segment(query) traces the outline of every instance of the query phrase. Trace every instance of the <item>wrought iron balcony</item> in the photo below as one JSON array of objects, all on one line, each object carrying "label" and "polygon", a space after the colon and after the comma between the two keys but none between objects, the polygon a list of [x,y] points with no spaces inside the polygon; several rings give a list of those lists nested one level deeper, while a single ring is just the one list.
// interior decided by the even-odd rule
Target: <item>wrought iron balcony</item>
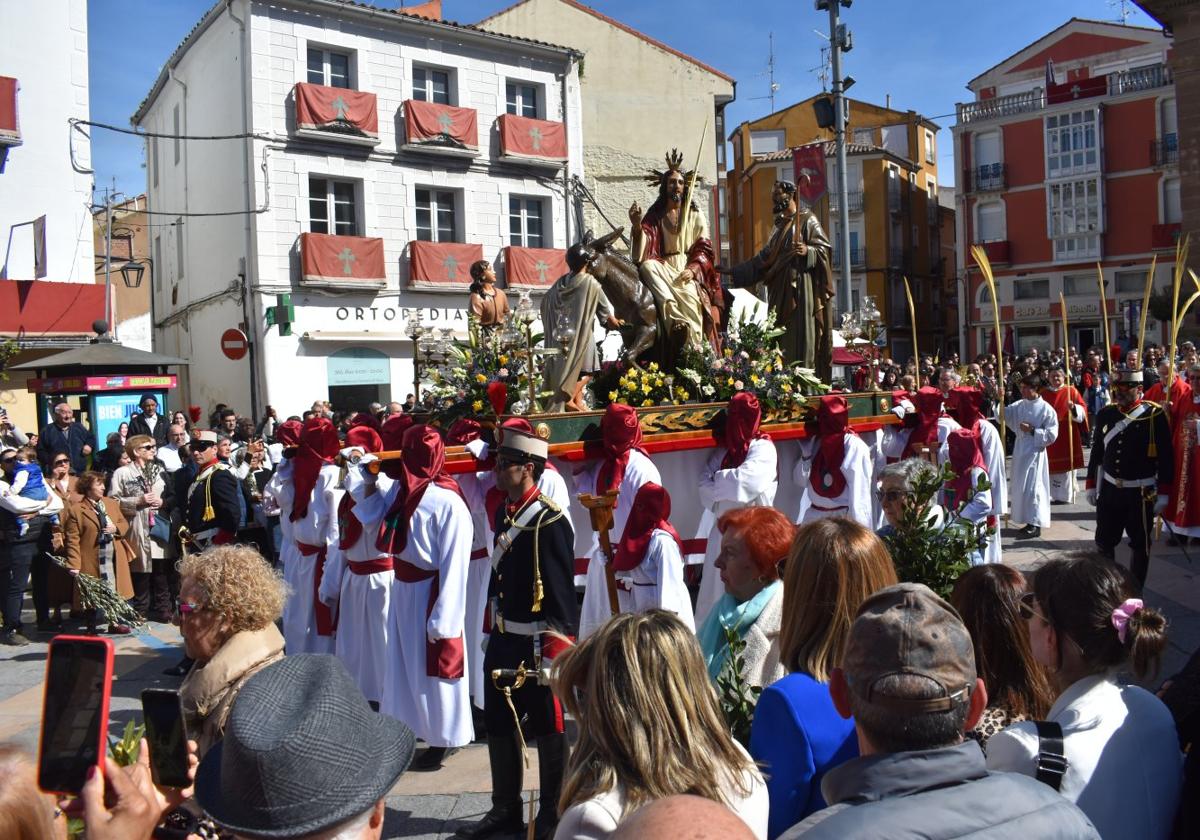
[{"label": "wrought iron balcony", "polygon": [[979,165],[969,170],[969,180],[971,192],[987,192],[1003,190],[1007,188],[1007,166],[1004,162]]},{"label": "wrought iron balcony", "polygon": [[[864,200],[864,194],[862,190],[850,190],[848,193],[848,208],[850,213],[855,214],[859,214],[863,212]],[[840,201],[836,189],[830,191],[830,212],[835,213],[839,212]]]},{"label": "wrought iron balcony", "polygon": [[905,268],[911,257],[911,251],[903,246],[894,244],[889,247],[889,267],[898,269]]},{"label": "wrought iron balcony", "polygon": [[[866,249],[862,247],[850,249],[850,254],[851,266],[854,268],[860,268],[866,265],[867,261]],[[836,242],[833,242],[832,263],[833,267],[838,268],[841,266],[841,251]]]},{"label": "wrought iron balcony", "polygon": [[1151,162],[1152,166],[1176,166],[1179,162],[1179,151],[1178,136],[1175,132],[1164,135],[1161,139],[1151,141],[1150,148]]},{"label": "wrought iron balcony", "polygon": [[958,122],[963,124],[988,120],[1041,110],[1046,106],[1045,94],[1042,88],[1035,88],[1034,90],[967,103],[960,103],[956,106]]}]

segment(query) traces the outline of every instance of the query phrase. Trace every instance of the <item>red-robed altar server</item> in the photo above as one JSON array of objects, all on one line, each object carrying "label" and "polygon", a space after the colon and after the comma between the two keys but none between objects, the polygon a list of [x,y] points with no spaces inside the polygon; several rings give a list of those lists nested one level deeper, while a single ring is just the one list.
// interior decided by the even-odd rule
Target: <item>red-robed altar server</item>
[{"label": "red-robed altar server", "polygon": [[753,394],[743,391],[734,395],[728,403],[723,437],[725,446],[714,450],[708,459],[699,480],[699,497],[704,508],[699,534],[708,538],[700,584],[695,606],[695,615],[699,625],[724,593],[719,571],[715,565],[722,542],[716,528],[717,519],[726,511],[743,506],[769,506],[773,504],[777,488],[777,449],[769,436],[761,430],[761,409],[758,398]]},{"label": "red-robed altar server", "polygon": [[332,610],[317,598],[329,549],[338,542],[337,511],[339,492],[340,469],[333,461],[339,450],[338,434],[329,419],[315,416],[305,423],[296,452],[292,459],[292,491],[290,504],[284,505],[281,498],[281,517],[290,520],[294,552],[287,552],[288,560],[283,576],[291,589],[283,611],[282,621],[287,653],[334,653],[334,626]]},{"label": "red-robed altar server", "polygon": [[[1174,446],[1175,470],[1166,508],[1162,514],[1173,533],[1172,538],[1200,538],[1200,484],[1197,480],[1200,474],[1200,364],[1187,371],[1188,383],[1182,383],[1177,395],[1172,397],[1169,418]],[[1173,385],[1172,394],[1177,393]]]},{"label": "red-robed altar server", "polygon": [[[642,447],[642,434],[636,410],[626,404],[614,403],[608,406],[600,424],[604,457],[586,468],[576,479],[578,490],[601,496],[613,490],[618,492],[610,537],[615,542],[623,533],[638,490],[646,482],[663,483],[659,471]],[[580,617],[579,637],[583,638],[612,616],[604,570],[607,560],[597,538],[592,547]]]},{"label": "red-robed altar server", "polygon": [[[1074,503],[1076,493],[1075,471],[1085,466],[1083,444],[1089,433],[1086,405],[1079,392],[1071,385],[1066,384],[1065,372],[1056,368],[1049,371],[1047,378],[1048,384],[1042,391],[1042,397],[1054,410],[1058,418],[1059,430],[1057,438],[1047,449],[1050,475],[1050,497],[1052,502]],[[1068,434],[1068,421],[1072,424]]]}]

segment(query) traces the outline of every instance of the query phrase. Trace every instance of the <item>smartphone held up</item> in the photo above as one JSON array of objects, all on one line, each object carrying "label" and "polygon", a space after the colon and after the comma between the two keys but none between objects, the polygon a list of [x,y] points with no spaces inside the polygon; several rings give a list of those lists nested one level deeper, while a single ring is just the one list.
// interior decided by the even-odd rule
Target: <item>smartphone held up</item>
[{"label": "smartphone held up", "polygon": [[95,637],[59,635],[49,643],[38,764],[38,783],[44,791],[76,796],[83,787],[90,769],[98,765],[105,755],[113,669],[114,648],[111,640]]},{"label": "smartphone held up", "polygon": [[188,741],[180,697],[177,691],[161,689],[145,689],[141,695],[142,707],[152,775],[155,784],[164,787],[181,789],[190,786]]}]

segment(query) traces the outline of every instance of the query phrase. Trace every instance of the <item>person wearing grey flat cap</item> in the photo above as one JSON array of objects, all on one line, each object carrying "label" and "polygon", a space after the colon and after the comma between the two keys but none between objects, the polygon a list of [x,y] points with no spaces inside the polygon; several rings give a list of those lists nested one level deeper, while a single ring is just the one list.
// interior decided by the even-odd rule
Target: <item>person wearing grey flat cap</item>
[{"label": "person wearing grey flat cap", "polygon": [[224,739],[209,750],[198,767],[195,779],[195,800],[219,826],[240,838],[276,838],[280,840],[376,840],[382,835],[386,796],[412,761],[416,740],[411,730],[401,722],[373,711],[345,668],[333,655],[299,654],[286,657],[254,675],[243,687],[229,719]]}]

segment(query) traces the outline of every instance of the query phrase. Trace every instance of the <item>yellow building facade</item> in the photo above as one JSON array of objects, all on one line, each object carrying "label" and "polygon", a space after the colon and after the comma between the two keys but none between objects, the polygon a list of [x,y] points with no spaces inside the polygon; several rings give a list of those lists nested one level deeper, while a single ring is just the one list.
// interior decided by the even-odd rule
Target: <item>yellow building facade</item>
[{"label": "yellow building facade", "polygon": [[[857,308],[865,294],[873,296],[886,325],[887,356],[903,362],[914,350],[902,278],[909,278],[918,316],[918,349],[923,353],[939,353],[958,337],[946,329],[947,271],[953,289],[953,267],[945,258],[945,211],[938,203],[937,125],[920,115],[848,99],[850,116],[847,153],[852,277],[852,306]],[[813,207],[834,244],[835,273],[840,273],[836,184],[836,161],[832,130],[818,127],[811,98],[760,119],[740,124],[729,137],[732,152],[726,185],[731,261],[736,264],[753,256],[766,244],[774,227],[771,192],[776,179],[794,180],[793,149],[823,141],[829,192]]]}]

